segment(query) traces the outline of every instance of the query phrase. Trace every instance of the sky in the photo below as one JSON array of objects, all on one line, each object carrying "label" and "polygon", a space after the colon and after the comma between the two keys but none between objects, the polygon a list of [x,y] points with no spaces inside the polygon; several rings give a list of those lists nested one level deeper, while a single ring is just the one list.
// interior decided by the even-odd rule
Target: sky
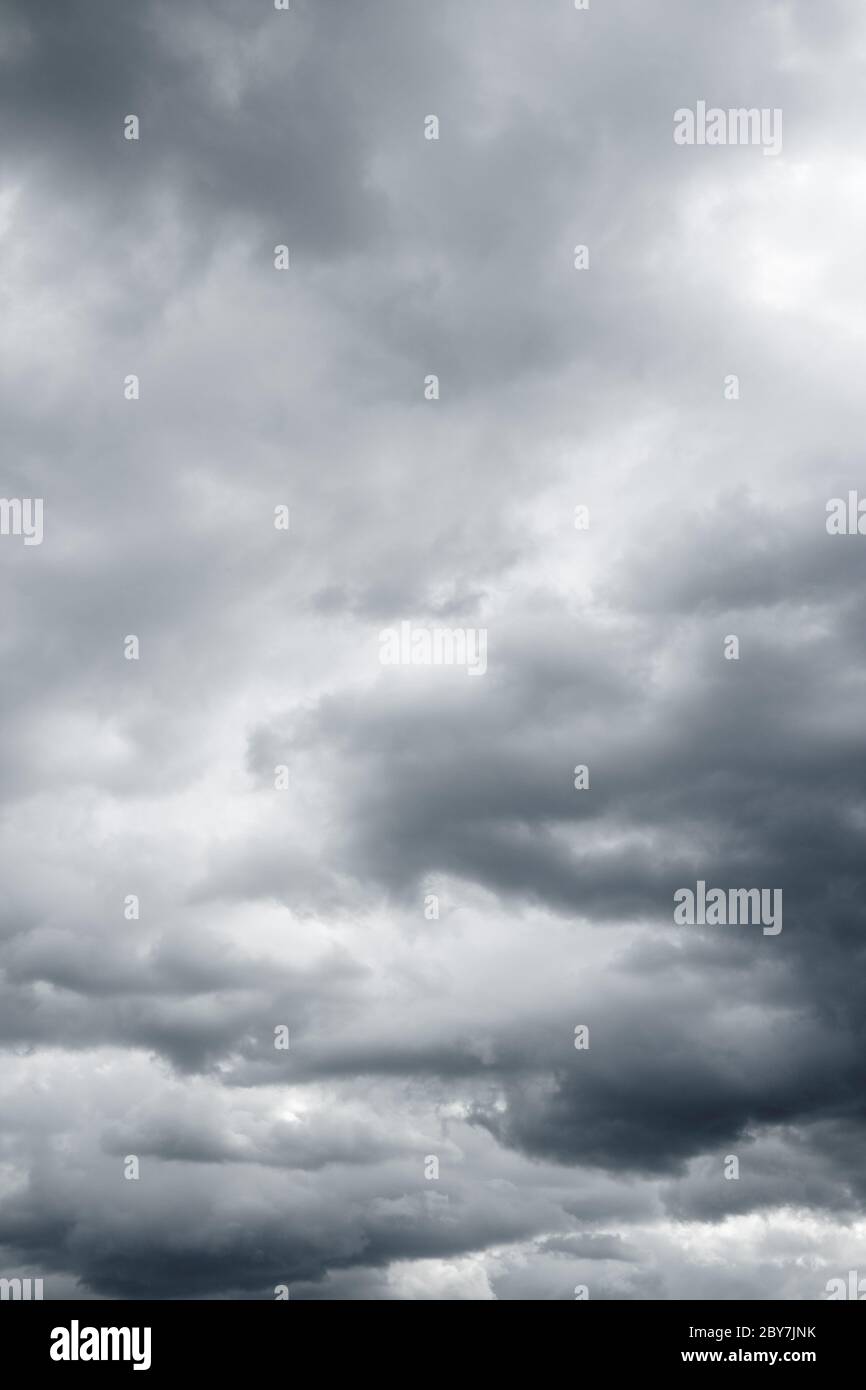
[{"label": "sky", "polygon": [[[857,0],[590,0],[344,0],[184,0],[1,0],[0,27],[0,405],[4,499],[43,499],[42,543],[0,535],[0,1116],[0,1276],[44,1278],[45,1298],[350,1300],[823,1299],[828,1281],[866,1267],[864,932],[866,928],[866,538],[828,532],[827,503],[865,486],[862,361],[866,329],[866,15]],[[697,106],[782,112],[782,146],[677,144],[674,113]],[[784,925],[675,923],[674,893],[698,885],[781,893]],[[382,663],[383,632],[485,633],[485,665]]]}]

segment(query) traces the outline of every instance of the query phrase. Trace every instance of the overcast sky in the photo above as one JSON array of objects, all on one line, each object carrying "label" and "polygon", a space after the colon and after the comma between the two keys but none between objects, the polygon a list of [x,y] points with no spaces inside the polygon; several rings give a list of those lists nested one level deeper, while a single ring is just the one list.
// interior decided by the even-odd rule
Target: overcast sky
[{"label": "overcast sky", "polygon": [[[823,1298],[827,1280],[866,1266],[864,943],[866,928],[866,537],[827,535],[826,501],[865,486],[864,449],[866,18],[860,0],[594,0],[584,13],[569,0],[293,0],[287,13],[265,0],[1,0],[0,17],[0,323],[3,497],[44,499],[43,544],[1,536],[0,1275],[44,1277],[46,1298],[271,1298],[282,1283],[296,1299],[574,1299]],[[675,144],[674,111],[699,103],[783,111],[783,151]],[[784,927],[674,925],[673,891],[697,884],[783,890]],[[380,633],[401,624],[487,632],[487,670],[380,664]]]}]

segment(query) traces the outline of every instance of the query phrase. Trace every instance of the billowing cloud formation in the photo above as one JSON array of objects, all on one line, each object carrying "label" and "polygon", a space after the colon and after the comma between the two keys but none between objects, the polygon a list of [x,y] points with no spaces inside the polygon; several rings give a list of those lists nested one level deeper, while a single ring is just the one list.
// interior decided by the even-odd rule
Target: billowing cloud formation
[{"label": "billowing cloud formation", "polygon": [[[238,1],[36,6],[6,0],[0,19],[0,224],[5,498],[44,498],[43,544],[3,534],[0,982],[0,1273],[42,1275],[49,1298],[272,1298],[277,1284],[306,1299],[571,1299],[585,1285],[593,1298],[814,1298],[866,1255],[864,1144],[864,537],[827,534],[826,502],[863,488],[861,381],[863,14],[853,0],[696,6],[683,0],[624,0],[586,10],[508,0],[295,0],[287,13]],[[783,110],[783,151],[674,145],[673,111],[699,102]],[[783,891],[784,929],[674,925],[673,891],[696,883]],[[401,625],[487,632],[488,669],[380,665],[380,633]]]}]

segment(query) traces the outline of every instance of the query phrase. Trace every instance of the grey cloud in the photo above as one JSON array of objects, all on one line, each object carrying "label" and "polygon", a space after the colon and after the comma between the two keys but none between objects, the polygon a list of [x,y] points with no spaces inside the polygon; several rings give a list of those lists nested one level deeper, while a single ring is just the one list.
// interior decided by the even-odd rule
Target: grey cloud
[{"label": "grey cloud", "polygon": [[[860,1250],[863,1053],[863,538],[826,535],[825,501],[863,484],[859,301],[862,11],[850,0],[696,6],[683,0],[530,7],[516,0],[295,0],[288,14],[240,3],[38,6],[8,0],[0,18],[0,249],[4,495],[45,498],[45,543],[2,537],[0,1081],[10,1184],[0,1209],[3,1269],[44,1270],[79,1297],[271,1297],[278,1281],[306,1299],[566,1299],[585,1281],[599,1298],[808,1297]],[[672,112],[697,100],[784,108],[784,153],[674,146]],[[696,880],[784,889],[784,932],[673,927],[672,891]],[[379,667],[379,631],[403,620],[487,629],[488,674]],[[141,1183],[120,1176],[126,1152],[143,1156]],[[273,246],[291,246],[291,271],[273,270]],[[141,662],[122,659],[127,633],[141,637]],[[741,660],[722,659],[725,634],[740,635]],[[738,1183],[720,1173],[730,1151],[743,1159]],[[274,1025],[290,1026],[291,1051],[273,1049]],[[590,246],[590,271],[572,269],[575,244]],[[589,764],[591,790],[574,791],[575,764]],[[140,141],[122,140],[128,112],[142,120]],[[426,114],[440,115],[441,140],[423,140]],[[123,400],[126,374],[140,375],[141,400]],[[571,1045],[578,1022],[592,1029],[588,1053]],[[275,505],[291,507],[289,532],[273,529]],[[443,1160],[438,1182],[423,1178],[426,1154]],[[740,376],[740,400],[723,399],[726,374]],[[590,530],[573,529],[576,505],[590,506]],[[428,373],[440,376],[440,400],[422,397]],[[140,919],[121,913],[128,893],[140,895]]]}]

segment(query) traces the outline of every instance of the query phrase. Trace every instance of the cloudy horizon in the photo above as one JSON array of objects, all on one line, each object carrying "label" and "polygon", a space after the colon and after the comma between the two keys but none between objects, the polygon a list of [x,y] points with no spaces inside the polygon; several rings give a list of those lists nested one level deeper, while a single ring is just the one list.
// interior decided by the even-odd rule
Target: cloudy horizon
[{"label": "cloudy horizon", "polygon": [[[866,1268],[863,1081],[866,774],[862,391],[866,16],[854,0],[736,0],[721,8],[663,0],[350,0],[29,3],[3,0],[0,9],[3,517],[0,1036],[0,1278],[43,1278],[46,1298],[343,1300],[825,1299],[829,1281]],[[42,502],[40,536],[28,532],[10,500]],[[737,140],[736,110],[770,113]],[[749,920],[727,895],[760,889]],[[712,889],[726,894],[722,919],[704,910]],[[699,140],[716,108],[724,139]]]}]

